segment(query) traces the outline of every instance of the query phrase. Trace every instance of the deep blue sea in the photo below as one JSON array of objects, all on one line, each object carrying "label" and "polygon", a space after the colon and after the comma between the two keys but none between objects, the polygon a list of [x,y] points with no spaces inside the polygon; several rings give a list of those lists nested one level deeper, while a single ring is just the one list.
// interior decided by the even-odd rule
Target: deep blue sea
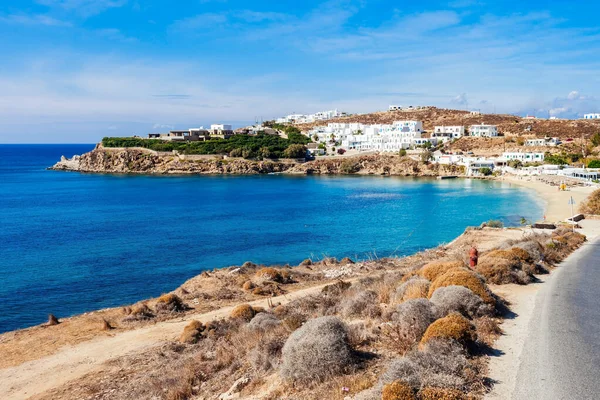
[{"label": "deep blue sea", "polygon": [[172,290],[203,270],[241,264],[246,261],[268,264],[296,264],[304,259],[328,256],[361,258],[405,255],[452,240],[467,227],[491,219],[500,219],[516,226],[521,217],[536,219],[542,216],[542,207],[527,189],[489,181],[409,179],[388,177],[244,176],[152,176],[98,175],[45,170],[63,155],[68,157],[91,150],[94,145],[0,145],[0,333],[45,322],[48,312],[63,317],[96,309],[127,304]]}]

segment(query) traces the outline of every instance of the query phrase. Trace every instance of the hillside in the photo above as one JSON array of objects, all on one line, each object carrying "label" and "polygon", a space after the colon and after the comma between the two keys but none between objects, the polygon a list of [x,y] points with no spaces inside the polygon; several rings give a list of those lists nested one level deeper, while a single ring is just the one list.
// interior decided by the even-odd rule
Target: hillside
[{"label": "hillside", "polygon": [[310,124],[297,124],[298,128],[304,131],[309,130],[317,126],[323,126],[333,122],[347,123],[356,122],[366,124],[390,124],[398,120],[418,120],[422,121],[427,132],[431,132],[435,126],[444,125],[462,125],[466,126],[483,123],[497,125],[500,132],[506,136],[541,137],[549,136],[563,139],[572,138],[580,138],[582,134],[587,140],[596,133],[600,132],[600,121],[586,120],[569,120],[559,119],[555,120],[533,119],[527,119],[513,115],[501,114],[490,114],[472,115],[468,111],[444,109],[433,107],[427,107],[419,110],[407,111],[390,111],[365,114],[359,114],[325,121],[321,121]]}]

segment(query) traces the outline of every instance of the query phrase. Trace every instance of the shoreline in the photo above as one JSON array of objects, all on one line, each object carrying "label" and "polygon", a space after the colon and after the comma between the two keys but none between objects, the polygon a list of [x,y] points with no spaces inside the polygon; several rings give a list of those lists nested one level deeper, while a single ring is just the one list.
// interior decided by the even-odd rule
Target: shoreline
[{"label": "shoreline", "polygon": [[506,175],[493,180],[501,182],[506,182],[531,189],[537,193],[537,198],[545,203],[545,214],[547,222],[563,222],[572,216],[570,207],[568,203],[571,195],[576,203],[574,207],[574,214],[578,214],[577,208],[597,187],[592,185],[590,186],[578,186],[570,188],[566,191],[558,191],[558,188],[539,181],[533,176],[529,176],[521,178],[511,175]]}]

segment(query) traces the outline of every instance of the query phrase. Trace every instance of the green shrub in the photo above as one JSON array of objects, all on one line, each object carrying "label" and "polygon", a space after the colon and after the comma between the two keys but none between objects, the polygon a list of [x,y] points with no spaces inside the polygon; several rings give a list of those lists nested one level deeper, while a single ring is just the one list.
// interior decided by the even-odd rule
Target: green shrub
[{"label": "green shrub", "polygon": [[503,222],[502,222],[498,220],[489,220],[486,224],[487,227],[494,228],[502,228],[504,227]]}]

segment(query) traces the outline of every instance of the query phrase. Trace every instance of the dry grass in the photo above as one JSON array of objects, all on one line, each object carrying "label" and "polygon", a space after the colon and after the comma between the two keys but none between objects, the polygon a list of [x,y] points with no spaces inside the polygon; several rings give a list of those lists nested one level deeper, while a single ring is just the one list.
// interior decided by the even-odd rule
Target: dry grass
[{"label": "dry grass", "polygon": [[483,301],[491,305],[495,305],[495,299],[494,299],[482,278],[473,272],[467,269],[457,268],[448,271],[436,279],[431,285],[429,292],[429,297],[431,297],[435,291],[439,288],[454,285],[468,287],[472,292],[481,297]]},{"label": "dry grass", "polygon": [[466,266],[463,261],[457,260],[452,261],[436,261],[426,264],[418,273],[426,279],[432,282],[439,277],[451,269],[464,267]]},{"label": "dry grass", "polygon": [[428,327],[423,336],[420,343],[421,348],[429,342],[435,339],[439,339],[443,340],[450,339],[454,340],[466,346],[475,341],[477,337],[475,328],[469,320],[457,313],[453,313],[434,322]]},{"label": "dry grass", "polygon": [[400,381],[396,381],[386,385],[385,384],[382,390],[382,400],[417,400],[414,389],[408,385]]}]

